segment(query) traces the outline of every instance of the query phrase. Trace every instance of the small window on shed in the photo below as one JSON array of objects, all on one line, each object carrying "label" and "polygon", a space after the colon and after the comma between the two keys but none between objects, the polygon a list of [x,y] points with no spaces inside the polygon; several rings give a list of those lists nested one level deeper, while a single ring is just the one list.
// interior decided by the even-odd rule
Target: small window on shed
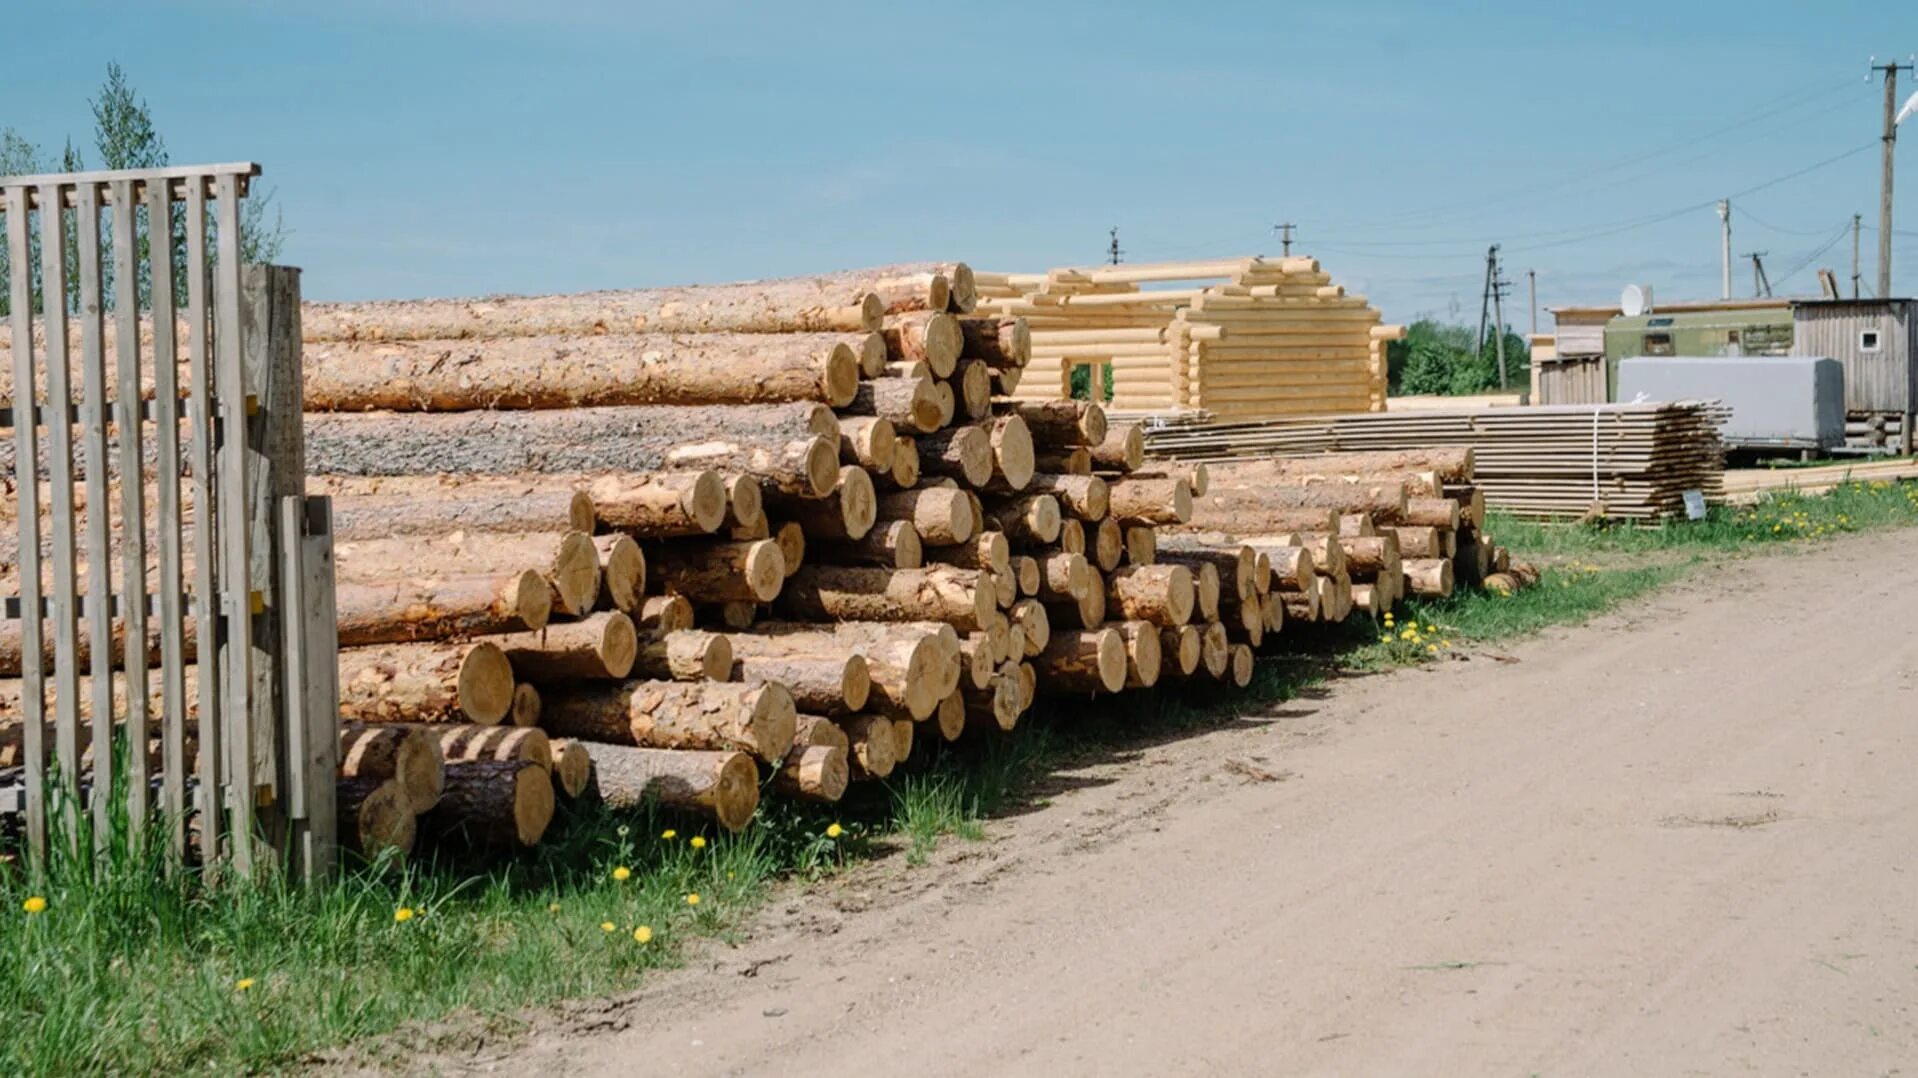
[{"label": "small window on shed", "polygon": [[1866,329],[1859,332],[1859,348],[1860,352],[1874,353],[1879,351],[1880,345],[1879,334],[1877,330]]},{"label": "small window on shed", "polygon": [[1674,354],[1671,334],[1667,333],[1646,333],[1643,338],[1643,350],[1645,355],[1652,356],[1670,356]]}]

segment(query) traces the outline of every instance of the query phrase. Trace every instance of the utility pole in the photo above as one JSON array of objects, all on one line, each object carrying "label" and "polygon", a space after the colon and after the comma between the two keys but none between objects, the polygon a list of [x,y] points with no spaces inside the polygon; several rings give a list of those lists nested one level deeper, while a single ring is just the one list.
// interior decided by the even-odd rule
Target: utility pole
[{"label": "utility pole", "polygon": [[1856,300],[1860,298],[1860,238],[1862,214],[1855,213],[1853,217],[1852,240],[1852,269],[1851,273],[1852,299]]},{"label": "utility pole", "polygon": [[1529,336],[1537,337],[1536,273],[1535,269],[1527,269],[1528,281]]},{"label": "utility pole", "polygon": [[1118,231],[1116,226],[1110,230],[1110,235],[1108,251],[1110,265],[1116,265],[1120,264],[1123,252],[1119,244]]},{"label": "utility pole", "polygon": [[1762,263],[1762,258],[1768,255],[1768,251],[1747,252],[1743,257],[1751,259],[1753,270],[1753,279],[1754,297],[1771,297],[1771,288]]},{"label": "utility pole", "polygon": [[1731,253],[1732,249],[1730,216],[1731,212],[1729,199],[1717,202],[1717,211],[1722,223],[1721,244],[1721,299],[1731,299]]},{"label": "utility pole", "polygon": [[1896,134],[1896,87],[1898,71],[1913,71],[1912,64],[1898,64],[1895,60],[1884,64],[1873,63],[1870,70],[1883,73],[1885,90],[1879,235],[1878,294],[1882,299],[1892,296],[1891,283],[1893,185],[1893,169]]},{"label": "utility pole", "polygon": [[1507,366],[1505,348],[1505,325],[1502,312],[1502,299],[1505,289],[1511,283],[1503,278],[1502,268],[1498,266],[1496,259],[1497,245],[1493,245],[1494,260],[1492,290],[1492,296],[1494,308],[1494,337],[1496,348],[1498,377],[1500,390],[1508,388]]},{"label": "utility pole", "polygon": [[1274,225],[1274,230],[1280,233],[1282,242],[1282,254],[1289,257],[1292,243],[1294,230],[1297,226],[1293,223],[1288,222]]},{"label": "utility pole", "polygon": [[1481,301],[1481,313],[1475,339],[1474,358],[1482,355],[1490,304],[1490,296],[1495,277],[1496,245],[1492,245],[1488,250]]}]

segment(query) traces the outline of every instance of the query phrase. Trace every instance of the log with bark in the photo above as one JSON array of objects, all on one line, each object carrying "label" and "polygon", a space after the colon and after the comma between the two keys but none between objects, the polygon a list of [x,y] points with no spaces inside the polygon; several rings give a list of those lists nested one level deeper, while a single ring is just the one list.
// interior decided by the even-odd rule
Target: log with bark
[{"label": "log with bark", "polygon": [[1095,524],[1091,540],[1092,559],[1095,566],[1102,572],[1111,572],[1119,566],[1125,554],[1124,529],[1116,520],[1109,517]]},{"label": "log with bark", "polygon": [[934,377],[947,378],[953,374],[964,343],[961,327],[957,319],[942,310],[925,310],[888,316],[881,327],[889,361],[898,362],[923,362]]},{"label": "log with bark", "polygon": [[773,788],[782,795],[803,800],[832,803],[841,799],[850,780],[848,747],[820,745],[810,746],[795,745],[773,776]]},{"label": "log with bark", "polygon": [[692,681],[727,681],[735,661],[731,640],[727,635],[693,630],[650,632],[638,636],[636,652],[631,668],[632,676],[646,679]]},{"label": "log with bark", "polygon": [[[713,533],[722,526],[731,507],[728,484],[718,472],[698,469],[678,472],[608,474],[591,478],[584,487],[591,499],[595,524],[641,538],[658,539]],[[756,517],[759,493],[758,484],[743,476],[736,476],[734,486],[749,487],[748,504],[739,510],[749,517]]]},{"label": "log with bark", "polygon": [[882,715],[858,714],[839,719],[837,723],[847,736],[850,770],[854,778],[885,778],[891,773],[897,762],[898,741],[893,728],[893,720]]},{"label": "log with bark", "polygon": [[861,382],[852,401],[839,409],[848,416],[883,418],[901,432],[929,432],[938,430],[950,417],[951,413],[940,398],[940,384],[928,376],[887,376]]},{"label": "log with bark", "polygon": [[1164,525],[1185,523],[1192,518],[1193,503],[1189,485],[1184,478],[1156,479],[1140,479],[1124,478],[1107,482],[1108,515],[1123,524]]},{"label": "log with bark", "polygon": [[438,801],[444,786],[443,757],[438,738],[423,727],[405,724],[373,724],[347,723],[340,728],[339,776],[351,779],[394,780],[403,793],[410,811],[415,814],[430,810]]},{"label": "log with bark", "polygon": [[1124,424],[1110,427],[1101,442],[1087,446],[1091,467],[1101,471],[1134,472],[1143,465],[1145,452],[1143,432],[1137,424]]},{"label": "log with bark", "polygon": [[878,499],[877,514],[878,521],[909,521],[923,543],[932,546],[949,546],[967,543],[976,533],[979,523],[974,514],[971,500],[964,491],[951,487],[925,487],[883,495]]},{"label": "log with bark", "polygon": [[640,604],[645,592],[645,562],[643,552],[631,536],[623,534],[595,536],[593,541],[601,559],[601,586],[597,605],[601,608],[630,612]]},{"label": "log with bark", "polygon": [[956,545],[934,547],[932,553],[936,562],[961,568],[990,571],[996,573],[1010,573],[1013,568],[1010,543],[1004,532],[989,530],[980,532],[969,541]]},{"label": "log with bark", "polygon": [[1011,402],[998,406],[996,410],[1021,416],[1027,424],[1036,443],[1054,449],[1075,446],[1097,446],[1106,440],[1109,427],[1103,407],[1089,402],[1070,400],[1039,402]]},{"label": "log with bark", "polygon": [[1203,564],[1211,564],[1220,575],[1222,586],[1229,582],[1227,592],[1244,598],[1257,592],[1258,553],[1251,546],[1222,537],[1210,539],[1191,535],[1157,535],[1157,562],[1183,565],[1192,570]]},{"label": "log with bark", "polygon": [[1018,368],[1026,366],[1031,356],[1031,338],[1028,323],[1024,317],[992,317],[983,316],[958,319],[963,341],[962,355],[982,359],[994,368]]},{"label": "log with bark", "polygon": [[[308,494],[327,493],[333,500],[333,535],[336,542],[414,535],[433,535],[455,530],[535,532],[568,529],[591,532],[595,525],[595,508],[590,494],[548,477],[505,477],[376,476],[370,477],[307,477]],[[363,492],[328,492],[327,488],[362,486]],[[471,481],[460,486],[445,481],[454,477]]]},{"label": "log with bark", "polygon": [[964,633],[987,627],[998,614],[991,583],[979,572],[932,565],[918,570],[890,570],[860,567],[808,566],[792,577],[773,605],[784,616],[802,619],[893,622],[927,620],[943,622]]},{"label": "log with bark", "polygon": [[577,799],[585,793],[591,783],[594,766],[591,753],[587,743],[567,738],[549,739],[549,749],[553,759],[552,772],[554,783],[561,794],[569,799]]},{"label": "log with bark", "polygon": [[1005,732],[1014,729],[1023,710],[1017,676],[995,673],[984,687],[962,686],[958,694],[961,703],[962,729],[968,727]]},{"label": "log with bark", "polygon": [[601,570],[600,554],[589,534],[578,531],[519,534],[456,531],[437,536],[416,536],[339,543],[335,548],[336,578],[354,582],[405,580],[419,576],[423,565],[456,567],[461,575],[516,575],[531,568],[548,580],[552,610],[564,614],[580,616],[594,609],[599,597]]},{"label": "log with bark", "polygon": [[[823,498],[802,498],[781,494],[768,495],[768,505],[773,513],[800,530],[800,534],[820,539],[857,541],[870,532],[876,522],[877,496],[869,472],[857,465],[845,465],[839,469],[839,480],[833,491]],[[790,559],[787,566],[789,570],[798,566],[798,559]]]},{"label": "log with bark", "polygon": [[987,429],[981,426],[963,425],[942,430],[918,438],[918,448],[922,475],[945,476],[975,488],[984,487],[995,477],[995,462],[993,440]]},{"label": "log with bark", "polygon": [[428,642],[384,645],[343,650],[338,657],[340,717],[349,722],[413,722],[498,724],[515,710],[515,681],[510,661],[499,645],[485,641],[474,643]]},{"label": "log with bark", "polygon": [[1200,667],[1203,640],[1203,633],[1200,625],[1189,624],[1175,628],[1160,628],[1162,666],[1161,677],[1191,677]]},{"label": "log with bark", "polygon": [[[859,380],[861,356],[876,344],[874,334],[780,334],[704,333],[316,342],[302,350],[303,407],[309,411],[451,411],[481,409],[556,409],[606,405],[674,405],[749,404],[816,401],[839,407],[851,401]],[[961,342],[956,322],[949,327],[954,358]]]},{"label": "log with bark", "polygon": [[416,841],[418,818],[405,789],[394,779],[348,777],[337,780],[335,797],[339,839],[342,845],[366,860],[375,861],[383,855],[404,857],[411,853]]},{"label": "log with bark", "polygon": [[435,738],[438,752],[448,764],[485,760],[533,763],[551,772],[555,766],[551,743],[543,730],[533,727],[520,727],[460,725],[456,726],[421,726],[412,728]]},{"label": "log with bark", "polygon": [[994,497],[986,503],[988,526],[1003,532],[1010,541],[1026,548],[1044,547],[1058,541],[1063,521],[1057,498],[1050,494],[1028,494],[1014,497]]},{"label": "log with bark", "polygon": [[855,541],[823,541],[812,545],[811,561],[822,564],[867,566],[898,569],[921,568],[924,563],[924,551],[919,534],[910,520],[890,520],[875,525],[862,539]]},{"label": "log with bark", "polygon": [[1258,490],[1226,487],[1216,481],[1205,496],[1194,498],[1191,517],[1186,524],[1173,530],[1189,532],[1219,532],[1245,536],[1274,534],[1299,531],[1336,531],[1340,512],[1334,507],[1300,507],[1277,504],[1261,496]]},{"label": "log with bark", "polygon": [[779,595],[786,580],[785,561],[778,542],[769,539],[745,542],[707,541],[684,541],[654,546],[649,558],[653,579],[661,588],[699,602],[769,602]]},{"label": "log with bark", "polygon": [[546,767],[522,761],[478,760],[446,764],[446,786],[435,809],[419,818],[422,826],[440,842],[495,848],[531,847],[540,841],[552,819],[555,806],[554,784]]},{"label": "log with bark", "polygon": [[841,432],[840,439],[841,462],[845,464],[857,464],[875,473],[888,473],[892,470],[894,452],[898,441],[897,428],[888,420],[874,416],[841,416],[840,421]]},{"label": "log with bark", "polygon": [[553,623],[541,630],[490,638],[505,652],[515,679],[543,687],[579,681],[625,679],[632,671],[638,647],[636,628],[630,616],[616,610],[599,612],[579,621]]},{"label": "log with bark", "polygon": [[724,749],[689,751],[607,744],[593,746],[594,765],[600,796],[609,807],[631,810],[655,803],[667,810],[708,816],[729,832],[739,832],[751,821],[759,802],[758,773],[751,757],[744,752]]},{"label": "log with bark", "polygon": [[1035,444],[1029,428],[1023,419],[1016,414],[994,418],[987,427],[993,458],[993,476],[1005,487],[1015,490],[1026,488],[1035,473]]},{"label": "log with bark", "polygon": [[663,633],[692,628],[695,622],[695,610],[691,602],[682,595],[647,596],[642,602],[639,611],[633,615],[636,629],[650,633]]},{"label": "log with bark", "polygon": [[1039,692],[1058,693],[1118,692],[1124,687],[1127,668],[1127,654],[1123,636],[1116,629],[1101,628],[1077,630],[1054,631],[1048,647],[1030,660],[1037,673]]},{"label": "log with bark", "polygon": [[1453,590],[1453,562],[1449,559],[1412,558],[1403,560],[1402,567],[1407,585],[1411,593],[1428,598],[1449,596]]},{"label": "log with bark", "polygon": [[[1055,498],[1063,512],[1079,520],[1096,523],[1106,517],[1109,505],[1109,492],[1105,479],[1095,476],[1035,474],[1023,489],[1028,494],[1049,494]],[[1002,481],[996,480],[986,488],[991,492],[1001,494],[1011,492],[1012,488]]]},{"label": "log with bark", "polygon": [[780,685],[636,680],[612,684],[570,686],[551,690],[544,704],[542,723],[549,733],[586,740],[658,748],[744,750],[767,762],[779,762],[791,746],[796,711],[791,694]]},{"label": "log with bark", "polygon": [[770,682],[782,685],[792,694],[797,708],[804,712],[832,716],[848,715],[866,709],[872,685],[868,661],[862,654],[841,652],[836,654],[778,656],[756,655],[735,659],[730,671],[732,679],[743,683]]}]

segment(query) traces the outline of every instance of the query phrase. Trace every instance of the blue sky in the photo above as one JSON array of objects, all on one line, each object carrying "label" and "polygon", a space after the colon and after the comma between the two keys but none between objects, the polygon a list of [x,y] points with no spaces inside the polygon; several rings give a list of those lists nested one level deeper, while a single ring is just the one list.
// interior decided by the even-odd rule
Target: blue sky
[{"label": "blue sky", "polygon": [[[1867,58],[1918,51],[1918,5],[1894,3],[1667,2],[1459,4],[783,3],[452,0],[190,0],[113,3],[65,0],[0,42],[7,77],[0,122],[43,144],[91,137],[87,103],[114,58],[152,106],[175,161],[259,160],[292,234],[282,259],[304,267],[309,298],[366,298],[580,290],[759,277],[920,258],[963,258],[979,268],[1028,270],[1100,260],[1114,224],[1129,261],[1278,252],[1274,222],[1299,222],[1299,246],[1399,322],[1427,312],[1475,320],[1485,245],[1502,240],[1516,291],[1507,319],[1523,331],[1525,270],[1537,270],[1540,306],[1611,300],[1625,282],[1650,282],[1665,299],[1717,294],[1719,197],[1770,185],[1734,200],[1734,252],[1763,250],[1781,291],[1812,291],[1820,264],[1848,279],[1851,213],[1876,223],[1881,85],[1864,81]],[[1918,292],[1918,122],[1900,149],[1899,292]],[[1877,235],[1864,233],[1868,288]],[[1749,290],[1749,262],[1738,263],[1734,287]],[[1797,178],[1771,181],[1856,149]]]}]

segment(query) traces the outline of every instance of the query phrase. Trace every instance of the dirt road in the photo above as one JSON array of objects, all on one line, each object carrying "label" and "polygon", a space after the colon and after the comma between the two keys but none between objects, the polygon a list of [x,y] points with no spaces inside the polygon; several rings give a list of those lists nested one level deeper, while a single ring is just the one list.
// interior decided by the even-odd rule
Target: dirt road
[{"label": "dirt road", "polygon": [[1918,530],[1847,539],[1811,554],[1740,561],[1582,629],[1557,631],[1490,656],[1335,685],[1327,696],[1062,775],[1049,803],[990,824],[986,843],[948,842],[928,867],[878,866],[781,902],[738,948],[721,948],[630,998],[576,1010],[505,1057],[461,1062],[506,1073],[701,1074],[1885,1074],[1918,1069],[1918,642]]}]

